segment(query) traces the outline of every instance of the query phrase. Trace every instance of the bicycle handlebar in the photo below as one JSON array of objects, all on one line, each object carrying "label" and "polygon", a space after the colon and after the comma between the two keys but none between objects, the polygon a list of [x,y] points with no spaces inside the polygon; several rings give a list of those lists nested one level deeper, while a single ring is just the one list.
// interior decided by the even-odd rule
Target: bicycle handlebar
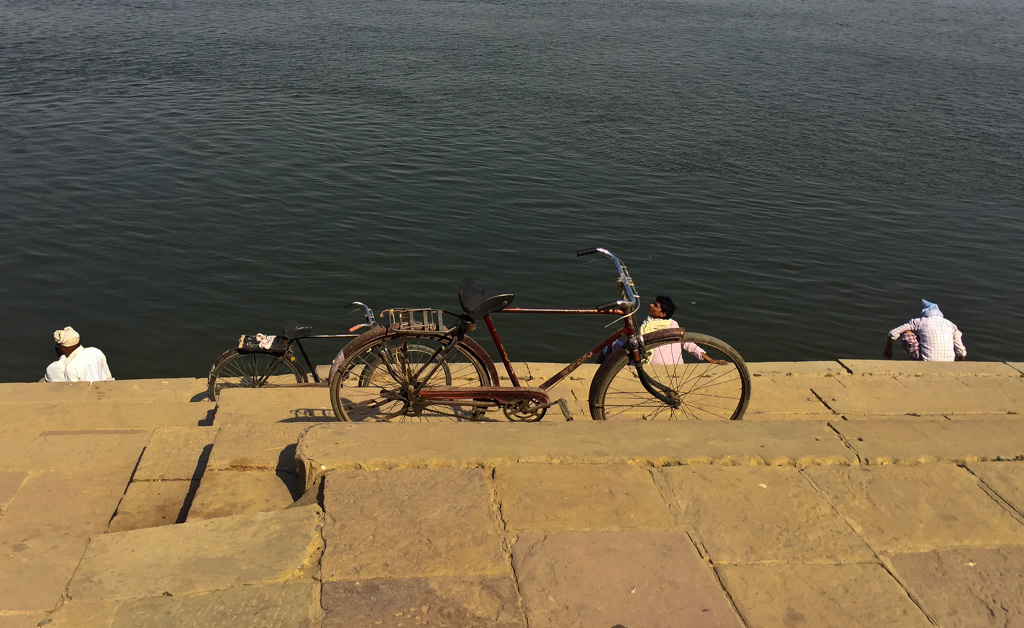
[{"label": "bicycle handlebar", "polygon": [[598,306],[597,310],[609,310],[619,308],[624,309],[630,312],[635,311],[639,303],[639,295],[635,292],[632,280],[629,275],[624,264],[613,254],[605,248],[590,248],[576,251],[578,257],[589,255],[596,253],[600,253],[612,260],[619,277],[618,281],[622,295],[626,298]]}]

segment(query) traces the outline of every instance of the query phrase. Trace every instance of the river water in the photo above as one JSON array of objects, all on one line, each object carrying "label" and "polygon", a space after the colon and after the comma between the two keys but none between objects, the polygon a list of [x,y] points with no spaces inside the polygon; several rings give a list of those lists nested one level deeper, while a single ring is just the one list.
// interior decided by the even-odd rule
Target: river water
[{"label": "river water", "polygon": [[[458,307],[455,289],[464,276],[516,293],[517,306],[592,307],[616,296],[610,263],[581,264],[574,250],[604,245],[625,260],[645,300],[661,292],[674,297],[682,326],[723,338],[751,361],[880,358],[885,332],[915,315],[922,297],[936,302],[961,328],[972,360],[1024,360],[1024,261],[1024,5],[1018,0],[672,0],[304,0],[286,3],[266,0],[0,0],[0,303],[6,350],[0,353],[0,381],[35,381],[52,358],[51,331],[69,324],[106,353],[117,378],[204,376],[212,360],[244,333],[275,332],[286,317],[335,333],[359,321],[343,306],[356,298],[375,306]],[[598,341],[607,319],[507,316],[495,319],[515,360],[568,360]],[[322,340],[316,360],[330,359],[338,342]]]}]

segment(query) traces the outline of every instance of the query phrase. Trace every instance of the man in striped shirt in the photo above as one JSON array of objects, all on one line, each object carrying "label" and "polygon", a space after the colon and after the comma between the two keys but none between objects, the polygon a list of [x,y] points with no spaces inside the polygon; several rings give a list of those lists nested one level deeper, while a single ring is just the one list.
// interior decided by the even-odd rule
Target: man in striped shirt
[{"label": "man in striped shirt", "polygon": [[892,344],[899,337],[911,360],[928,361],[959,361],[965,358],[966,350],[962,340],[962,334],[954,323],[945,318],[936,304],[922,299],[922,308],[921,315],[890,331],[888,335],[884,356],[888,359],[892,359]]}]

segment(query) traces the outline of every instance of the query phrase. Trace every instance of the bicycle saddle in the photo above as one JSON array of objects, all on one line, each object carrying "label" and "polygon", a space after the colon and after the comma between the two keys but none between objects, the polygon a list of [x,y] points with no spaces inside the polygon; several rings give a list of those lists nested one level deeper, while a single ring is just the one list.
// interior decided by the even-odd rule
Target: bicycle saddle
[{"label": "bicycle saddle", "polygon": [[310,335],[312,331],[312,326],[299,324],[293,319],[288,319],[283,324],[283,334],[287,339],[292,340],[299,338],[306,337]]},{"label": "bicycle saddle", "polygon": [[508,306],[514,298],[514,293],[492,294],[485,287],[471,279],[463,279],[459,287],[459,299],[462,309],[474,322],[494,312],[498,312]]}]

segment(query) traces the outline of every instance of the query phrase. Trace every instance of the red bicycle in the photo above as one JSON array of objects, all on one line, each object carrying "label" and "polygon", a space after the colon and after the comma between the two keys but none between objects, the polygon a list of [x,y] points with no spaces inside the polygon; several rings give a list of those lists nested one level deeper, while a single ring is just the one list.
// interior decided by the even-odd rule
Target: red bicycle
[{"label": "red bicycle", "polygon": [[[333,409],[340,420],[482,420],[488,409],[500,408],[509,420],[539,421],[550,407],[559,403],[548,392],[568,375],[610,346],[613,350],[595,372],[590,386],[589,407],[593,419],[741,419],[750,399],[750,374],[742,358],[731,346],[715,338],[674,327],[640,336],[636,315],[641,300],[624,264],[605,248],[577,251],[578,256],[600,253],[612,260],[617,273],[618,300],[590,309],[512,308],[513,293],[492,293],[471,279],[462,280],[458,294],[463,311],[450,328],[444,325],[444,310],[416,309],[385,310],[380,316],[389,322],[364,333],[339,352],[332,365],[329,384]],[[519,314],[610,315],[620,317],[623,326],[537,387],[521,385],[491,317],[497,312]],[[469,336],[483,320],[512,385],[500,386],[496,366],[483,347]]]}]

